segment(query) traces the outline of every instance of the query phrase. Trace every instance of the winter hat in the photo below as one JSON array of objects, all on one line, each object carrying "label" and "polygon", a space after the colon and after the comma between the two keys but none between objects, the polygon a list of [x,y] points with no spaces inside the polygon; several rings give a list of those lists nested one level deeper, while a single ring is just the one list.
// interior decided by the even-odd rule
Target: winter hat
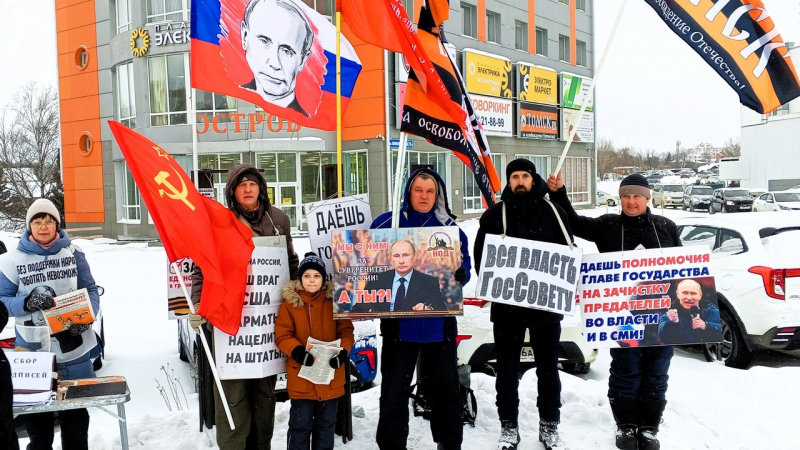
[{"label": "winter hat", "polygon": [[307,252],[300,263],[298,269],[298,275],[300,279],[302,279],[303,273],[308,270],[311,269],[318,271],[322,276],[325,281],[327,278],[326,267],[324,262],[316,253],[312,252]]},{"label": "winter hat", "polygon": [[33,202],[29,208],[26,215],[26,221],[27,227],[30,231],[31,227],[30,224],[36,215],[45,214],[52,216],[58,226],[60,227],[60,215],[58,210],[54,204],[49,200],[41,198]]},{"label": "winter hat", "polygon": [[636,173],[629,175],[622,180],[620,184],[619,193],[620,197],[627,194],[635,194],[640,195],[648,199],[651,197],[651,192],[647,180],[643,175]]},{"label": "winter hat", "polygon": [[507,165],[506,170],[507,182],[509,182],[512,173],[518,171],[524,171],[529,173],[533,178],[536,174],[536,168],[534,163],[526,159],[519,158],[512,161]]}]

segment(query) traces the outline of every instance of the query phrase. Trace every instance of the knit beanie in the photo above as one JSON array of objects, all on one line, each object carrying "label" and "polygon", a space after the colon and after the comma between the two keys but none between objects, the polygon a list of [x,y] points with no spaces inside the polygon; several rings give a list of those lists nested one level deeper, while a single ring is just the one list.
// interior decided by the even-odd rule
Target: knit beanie
[{"label": "knit beanie", "polygon": [[620,184],[619,193],[620,197],[627,194],[633,194],[640,195],[648,199],[651,199],[651,192],[647,180],[643,175],[636,173],[629,175],[622,180]]},{"label": "knit beanie", "polygon": [[529,160],[521,158],[519,158],[512,161],[507,165],[506,170],[507,182],[510,182],[511,174],[517,171],[524,171],[530,173],[531,177],[535,177],[536,173],[536,168],[534,163]]},{"label": "knit beanie", "polygon": [[47,214],[53,217],[56,222],[57,226],[61,225],[59,212],[55,205],[49,200],[41,198],[33,202],[27,211],[26,218],[26,224],[29,231],[31,228],[30,224],[36,215],[41,214]]},{"label": "knit beanie", "polygon": [[326,266],[324,262],[316,253],[312,252],[307,252],[298,267],[298,277],[302,280],[303,273],[307,270],[312,269],[317,271],[323,276],[323,280],[327,280]]}]

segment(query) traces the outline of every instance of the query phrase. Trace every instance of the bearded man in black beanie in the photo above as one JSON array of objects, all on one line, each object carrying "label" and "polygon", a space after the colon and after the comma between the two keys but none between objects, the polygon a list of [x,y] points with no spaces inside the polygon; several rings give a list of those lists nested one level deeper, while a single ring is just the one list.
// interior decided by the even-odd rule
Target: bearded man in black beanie
[{"label": "bearded man in black beanie", "polygon": [[[535,355],[538,390],[537,405],[540,418],[539,439],[547,449],[563,448],[557,429],[560,418],[560,395],[561,387],[558,369],[558,346],[560,338],[562,314],[496,303],[491,304],[491,316],[497,360],[496,372],[497,406],[502,428],[497,450],[516,449],[520,439],[518,423],[519,394],[518,396],[520,354],[526,330],[530,331],[530,344]],[[488,209],[481,217],[474,248],[476,267],[480,268],[486,234],[505,235],[518,238],[567,245],[568,239],[559,222],[559,217],[573,241],[566,214],[559,206],[548,204],[544,197],[549,187],[537,172],[535,165],[527,159],[517,159],[510,162],[506,168],[507,184],[501,195],[501,201]]]},{"label": "bearded man in black beanie", "polygon": [[[617,426],[615,437],[617,448],[625,450],[660,450],[657,432],[666,403],[666,395],[669,365],[674,352],[671,346],[656,347],[611,348],[612,360],[610,370],[608,398]],[[562,176],[559,172],[558,176],[550,175],[547,183],[550,189],[550,198],[567,212],[572,228],[577,236],[595,243],[600,253],[642,249],[676,247],[681,245],[676,224],[666,217],[652,214],[647,204],[651,194],[646,178],[639,174],[631,174],[621,181],[619,190],[622,214],[606,214],[596,218],[581,216],[576,213],[568,199]]]}]

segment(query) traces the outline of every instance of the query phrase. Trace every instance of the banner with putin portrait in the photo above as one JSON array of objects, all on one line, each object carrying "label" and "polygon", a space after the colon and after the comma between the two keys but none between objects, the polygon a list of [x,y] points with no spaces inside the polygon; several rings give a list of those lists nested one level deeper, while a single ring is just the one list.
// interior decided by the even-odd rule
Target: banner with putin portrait
[{"label": "banner with putin portrait", "polygon": [[706,245],[584,255],[580,270],[577,294],[582,315],[583,333],[587,343],[596,348],[636,347],[722,342],[722,328],[714,278],[710,270],[710,252]]},{"label": "banner with putin portrait", "polygon": [[[192,0],[191,11],[191,73],[192,87],[225,95],[230,95],[260,106],[268,113],[290,120],[304,126],[326,130],[336,130],[336,29],[328,19],[298,0],[216,0],[212,1]],[[351,44],[342,36],[341,41],[341,79],[342,111],[346,108],[361,68],[361,63]]]},{"label": "banner with putin portrait", "polygon": [[332,230],[334,301],[334,318],[415,317],[450,316],[463,314],[463,300],[462,287],[453,274],[461,265],[461,246],[458,227],[425,227],[421,228]]}]

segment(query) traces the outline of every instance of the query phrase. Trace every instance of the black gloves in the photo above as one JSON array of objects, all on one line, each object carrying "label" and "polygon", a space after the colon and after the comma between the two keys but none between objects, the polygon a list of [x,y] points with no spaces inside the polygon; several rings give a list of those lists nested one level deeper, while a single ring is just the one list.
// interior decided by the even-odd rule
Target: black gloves
[{"label": "black gloves", "polygon": [[74,336],[78,336],[80,335],[89,329],[91,325],[87,324],[72,324],[69,329],[69,331],[70,335]]},{"label": "black gloves", "polygon": [[298,345],[293,349],[291,353],[291,357],[298,363],[305,366],[312,366],[314,362],[314,356],[308,353],[302,345]]},{"label": "black gloves", "polygon": [[464,285],[466,281],[467,277],[467,272],[465,267],[464,266],[460,266],[454,273],[454,278],[462,285]]},{"label": "black gloves", "polygon": [[53,296],[46,292],[39,291],[38,288],[32,291],[26,298],[24,306],[24,309],[28,311],[51,309],[55,304]]},{"label": "black gloves", "polygon": [[348,355],[346,350],[342,349],[337,356],[329,360],[330,365],[333,369],[337,369],[344,364],[348,359]]}]

